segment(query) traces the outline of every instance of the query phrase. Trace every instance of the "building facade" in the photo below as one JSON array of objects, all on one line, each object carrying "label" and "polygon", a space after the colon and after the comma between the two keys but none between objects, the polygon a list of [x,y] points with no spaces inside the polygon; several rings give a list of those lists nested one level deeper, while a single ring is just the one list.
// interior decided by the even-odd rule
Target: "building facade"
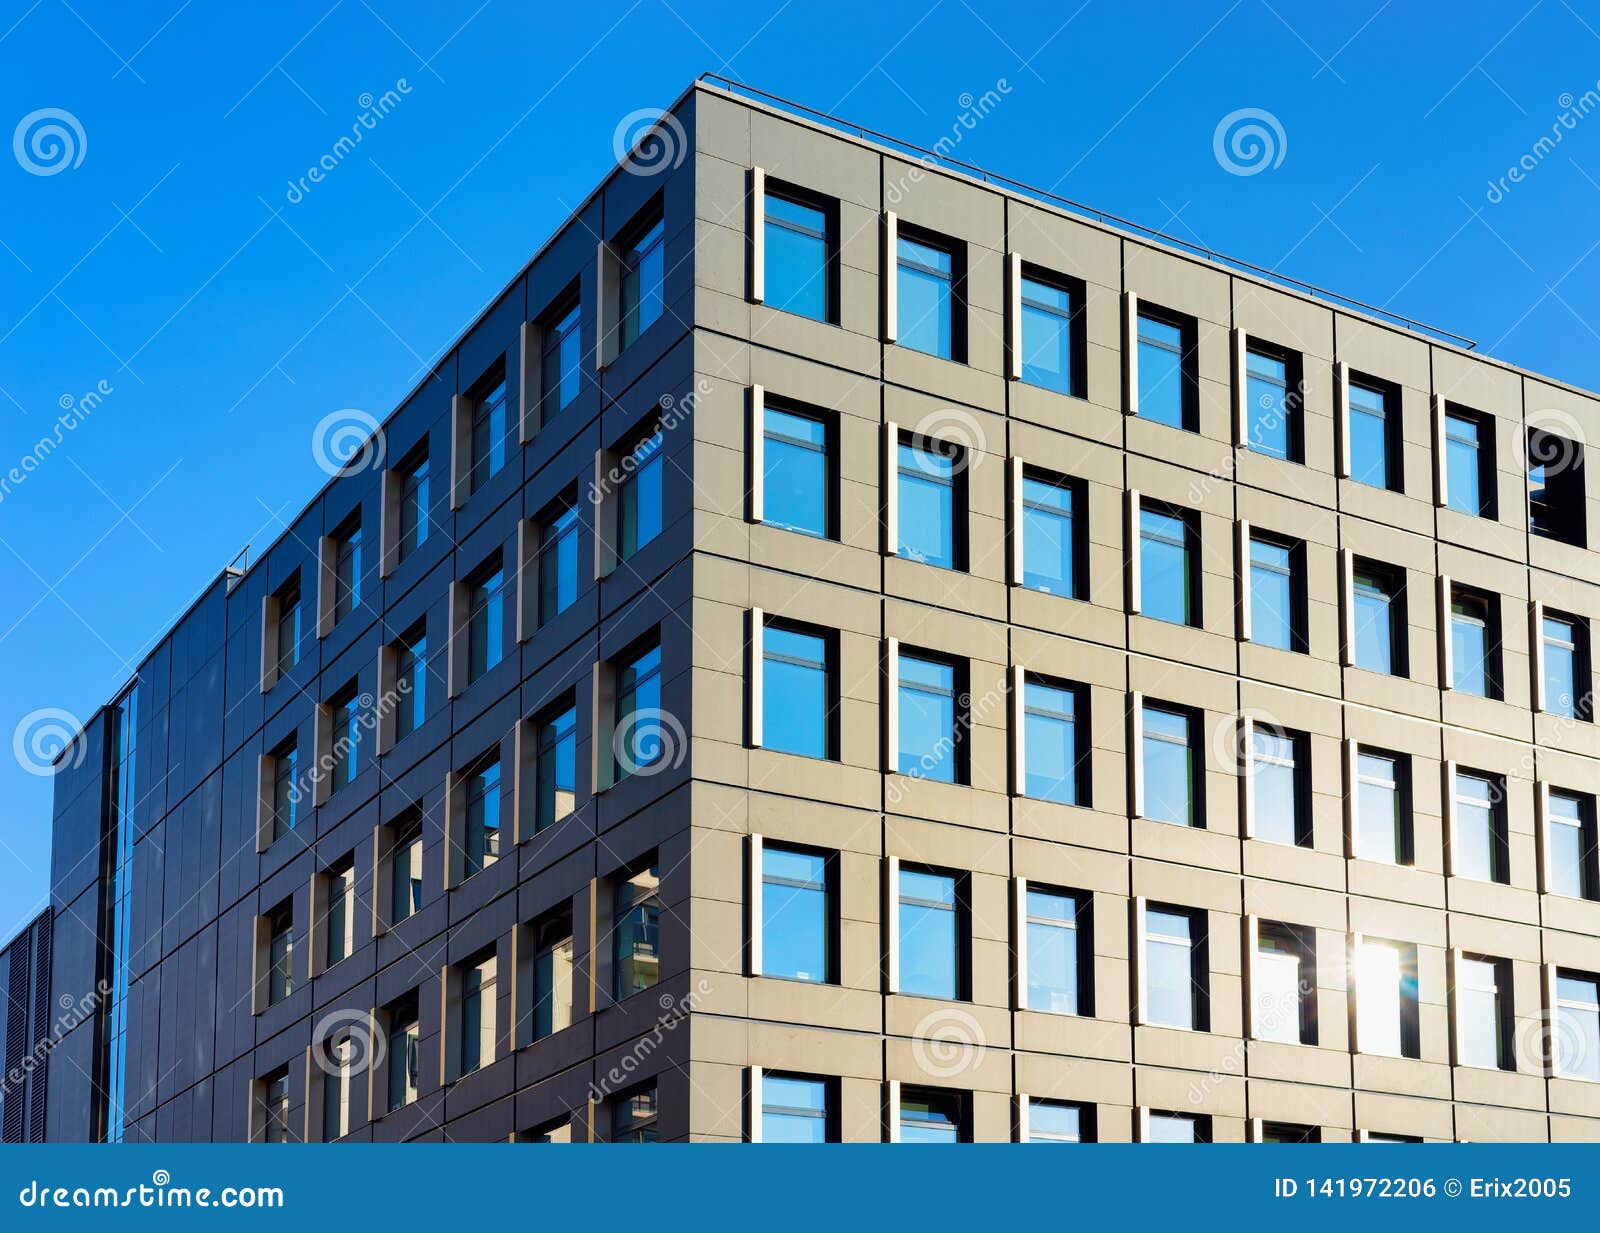
[{"label": "building facade", "polygon": [[0,1062],[0,1142],[11,1144],[46,1141],[47,1061],[56,1016],[51,1003],[51,942],[50,914],[48,908],[19,932],[0,952]]},{"label": "building facade", "polygon": [[1591,705],[1600,480],[1582,448],[1600,400],[1434,337],[848,134],[816,118],[699,82],[665,115],[652,146],[619,166],[277,542],[206,592],[63,759],[56,783],[53,994],[106,990],[99,1012],[62,1034],[48,1061],[52,1140],[1499,1140],[1600,1139],[1600,879],[1595,839],[1600,743]]}]

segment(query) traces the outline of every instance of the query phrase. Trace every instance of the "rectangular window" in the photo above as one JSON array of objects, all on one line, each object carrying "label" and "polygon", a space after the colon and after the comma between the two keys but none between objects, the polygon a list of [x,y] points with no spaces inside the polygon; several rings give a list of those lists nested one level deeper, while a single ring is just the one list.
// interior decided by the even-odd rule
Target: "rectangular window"
[{"label": "rectangular window", "polygon": [[1197,325],[1193,318],[1141,305],[1137,322],[1138,417],[1188,431],[1198,431]]},{"label": "rectangular window", "polygon": [[1366,385],[1352,377],[1348,389],[1348,444],[1351,478],[1364,484],[1398,491],[1402,490],[1400,416],[1400,396],[1397,388],[1375,382]]},{"label": "rectangular window", "polygon": [[1545,610],[1542,622],[1543,693],[1542,710],[1566,718],[1590,720],[1592,712],[1592,699],[1588,625],[1587,620]]},{"label": "rectangular window", "polygon": [[802,756],[825,759],[833,757],[833,717],[836,711],[835,682],[829,636],[807,628],[767,622],[763,630],[762,653],[763,747]]},{"label": "rectangular window", "polygon": [[1460,1065],[1496,1069],[1513,1069],[1511,1030],[1510,965],[1502,960],[1462,955],[1457,961],[1455,974],[1459,1024],[1458,1061]]},{"label": "rectangular window", "polygon": [[1249,543],[1250,556],[1249,567],[1251,642],[1282,650],[1304,653],[1309,649],[1306,634],[1306,595],[1303,544],[1252,533]]},{"label": "rectangular window", "polygon": [[654,987],[659,978],[659,933],[660,893],[659,874],[653,856],[649,865],[641,871],[615,883],[612,928],[613,997],[618,1003],[635,993]]},{"label": "rectangular window", "polygon": [[902,346],[947,360],[960,360],[958,331],[963,310],[959,294],[960,276],[956,268],[955,247],[951,242],[900,225],[897,246],[897,342]]},{"label": "rectangular window", "polygon": [[658,200],[630,227],[628,235],[614,246],[620,256],[620,348],[627,348],[664,314],[664,285],[665,275],[664,222],[661,205]]},{"label": "rectangular window", "polygon": [[1082,504],[1082,486],[1075,481],[1027,472],[1023,478],[1021,500],[1021,534],[1023,542],[1023,586],[1059,596],[1078,598],[1082,592],[1080,562],[1085,554],[1080,539],[1086,527],[1079,515]]},{"label": "rectangular window", "polygon": [[1451,598],[1451,647],[1452,685],[1456,691],[1484,698],[1497,699],[1502,697],[1500,665],[1501,648],[1497,604],[1492,597],[1460,587],[1453,587]]},{"label": "rectangular window", "polygon": [[577,598],[579,572],[578,555],[578,536],[579,516],[576,504],[564,503],[549,511],[540,521],[537,572],[539,592],[538,618],[541,627],[571,606]]},{"label": "rectangular window", "polygon": [[1300,356],[1249,339],[1245,356],[1245,395],[1247,444],[1252,451],[1291,462],[1302,462],[1302,445]]},{"label": "rectangular window", "polygon": [[1445,413],[1446,488],[1449,508],[1470,515],[1488,518],[1495,518],[1495,476],[1492,420],[1475,412],[1452,406]]},{"label": "rectangular window", "polygon": [[333,567],[334,579],[333,602],[333,620],[337,622],[350,615],[361,602],[361,583],[362,537],[359,510],[333,533]]},{"label": "rectangular window", "polygon": [[277,595],[277,674],[280,679],[298,665],[301,627],[301,595],[298,574],[280,589]]},{"label": "rectangular window", "polygon": [[814,1076],[765,1073],[761,1080],[761,1139],[763,1143],[826,1143],[830,1138],[829,1081]]},{"label": "rectangular window", "polygon": [[354,948],[355,887],[355,872],[353,855],[348,855],[324,874],[324,893],[326,897],[326,908],[324,920],[324,971],[350,956]]},{"label": "rectangular window", "polygon": [[421,726],[426,714],[427,674],[427,642],[424,623],[420,622],[402,636],[395,650],[395,740],[402,739]]},{"label": "rectangular window", "polygon": [[398,924],[420,910],[423,900],[423,846],[422,819],[420,811],[412,811],[394,823],[389,862],[390,892],[390,924]]},{"label": "rectangular window", "polygon": [[495,1054],[495,1039],[497,955],[490,949],[460,967],[460,1050],[458,1076],[467,1076],[493,1061]]},{"label": "rectangular window", "polygon": [[1148,703],[1143,703],[1141,752],[1143,785],[1143,817],[1162,822],[1185,826],[1204,825],[1200,808],[1200,784],[1195,745],[1195,719],[1189,712]]},{"label": "rectangular window", "polygon": [[823,322],[836,319],[834,286],[837,248],[835,212],[812,195],[789,189],[776,189],[769,184],[763,201],[764,279],[764,302],[771,307]]},{"label": "rectangular window", "polygon": [[1282,1122],[1262,1122],[1260,1128],[1258,1142],[1265,1144],[1297,1144],[1318,1143],[1322,1142],[1320,1128],[1306,1125]]},{"label": "rectangular window", "polygon": [[1290,846],[1311,847],[1309,768],[1306,752],[1310,742],[1302,735],[1255,722],[1251,734],[1252,838]]},{"label": "rectangular window", "polygon": [[1149,905],[1145,917],[1144,960],[1146,965],[1144,1021],[1152,1025],[1190,1030],[1205,1030],[1206,1012],[1204,992],[1208,987],[1208,968],[1204,953],[1204,926],[1199,914],[1176,908]]},{"label": "rectangular window", "polygon": [[825,984],[835,979],[833,956],[836,921],[833,862],[825,853],[764,843],[761,852],[762,911],[761,928],[762,975]]},{"label": "rectangular window", "polygon": [[297,808],[301,794],[297,779],[298,756],[295,739],[292,735],[269,755],[272,774],[272,839],[277,840],[291,832],[297,822]]},{"label": "rectangular window", "polygon": [[1196,626],[1200,624],[1198,577],[1198,536],[1195,517],[1188,511],[1140,505],[1140,612],[1147,617],[1181,625]]},{"label": "rectangular window", "polygon": [[1088,768],[1087,715],[1081,726],[1078,719],[1084,696],[1082,687],[1028,676],[1024,682],[1024,732],[1019,736],[1024,742],[1025,796],[1067,805],[1077,805],[1088,801],[1087,781]]},{"label": "rectangular window", "polygon": [[468,479],[469,494],[477,492],[504,467],[507,427],[506,384],[501,364],[494,375],[481,382],[477,392],[471,395],[470,452],[471,461]]},{"label": "rectangular window", "polygon": [[321,1044],[323,1055],[320,1059],[322,1075],[322,1142],[332,1143],[349,1133],[350,1123],[351,1083],[357,1054],[357,1046],[348,1030]]},{"label": "rectangular window", "polygon": [[1354,628],[1355,638],[1354,659],[1357,667],[1374,672],[1398,676],[1407,676],[1405,598],[1402,577],[1398,572],[1357,559],[1354,564],[1353,577]]},{"label": "rectangular window", "polygon": [[641,650],[618,671],[616,686],[616,736],[612,742],[616,756],[615,779],[619,781],[639,770],[652,765],[665,755],[669,739],[662,704],[661,649],[657,642]]},{"label": "rectangular window", "polygon": [[501,766],[497,750],[492,752],[465,773],[463,804],[462,879],[469,878],[498,861],[501,848]]},{"label": "rectangular window", "polygon": [[413,992],[390,1006],[385,1013],[386,1028],[387,1110],[392,1112],[415,1102],[419,1095],[420,1059],[420,1022],[417,993]]},{"label": "rectangular window", "polygon": [[260,1081],[260,1088],[262,1104],[261,1141],[268,1143],[286,1143],[291,1142],[289,1081],[288,1066],[279,1066]]},{"label": "rectangular window", "polygon": [[1257,943],[1251,973],[1253,1025],[1255,1039],[1294,1044],[1315,1044],[1317,1038],[1315,952],[1314,935],[1285,924],[1263,922],[1257,928]]},{"label": "rectangular window", "polygon": [[954,874],[936,870],[902,865],[899,872],[898,897],[898,937],[899,991],[906,994],[956,1000],[965,996],[965,939],[967,935],[967,905],[960,878]]},{"label": "rectangular window", "polygon": [[571,1117],[562,1117],[518,1133],[517,1141],[522,1142],[542,1144],[569,1144],[573,1142],[573,1129]]},{"label": "rectangular window", "polygon": [[964,569],[965,453],[961,446],[922,441],[902,440],[898,446],[897,487],[898,513],[898,554],[907,559],[949,569]]},{"label": "rectangular window", "polygon": [[1207,1143],[1211,1141],[1211,1120],[1209,1116],[1149,1111],[1147,1115],[1147,1135],[1143,1141],[1150,1143]]},{"label": "rectangular window", "polygon": [[429,459],[425,445],[407,459],[399,467],[400,484],[398,518],[397,561],[404,561],[427,541],[430,527]]},{"label": "rectangular window", "polygon": [[658,1106],[656,1085],[652,1082],[621,1095],[612,1102],[611,1141],[637,1144],[657,1142],[658,1134],[657,1124]]},{"label": "rectangular window", "polygon": [[968,1141],[964,1104],[960,1094],[942,1089],[903,1088],[897,1115],[899,1119],[899,1138],[901,1143],[955,1143]]},{"label": "rectangular window", "polygon": [[1412,863],[1409,787],[1406,762],[1402,755],[1380,752],[1369,752],[1363,749],[1357,755],[1356,856],[1361,859],[1390,864],[1408,865]]},{"label": "rectangular window", "polygon": [[622,476],[617,489],[618,515],[618,555],[623,560],[629,559],[658,536],[663,528],[664,438],[662,429],[658,424],[628,451],[621,464]]},{"label": "rectangular window", "polygon": [[1024,266],[1020,292],[1021,378],[1024,382],[1068,395],[1081,396],[1081,348],[1078,342],[1079,321],[1084,295],[1082,283],[1048,274],[1031,266]]},{"label": "rectangular window", "polygon": [[576,707],[569,701],[537,722],[535,824],[536,834],[569,816],[575,808],[576,784]]},{"label": "rectangular window", "polygon": [[965,782],[965,739],[958,712],[959,679],[963,674],[954,662],[902,652],[898,657],[898,770],[901,774],[948,783]]},{"label": "rectangular window", "polygon": [[467,684],[471,685],[500,663],[504,654],[504,599],[505,573],[497,557],[481,568],[468,582]]},{"label": "rectangular window", "polygon": [[822,418],[768,405],[763,409],[763,521],[772,526],[822,538],[832,538],[832,464],[829,423]]},{"label": "rectangular window", "polygon": [[1554,1070],[1558,1076],[1600,1082],[1600,979],[1588,974],[1559,970],[1556,981],[1555,1028],[1551,1031]]},{"label": "rectangular window", "polygon": [[569,911],[561,911],[543,919],[533,926],[532,1003],[532,1033],[535,1040],[543,1039],[571,1025],[574,1012],[574,972],[575,952],[571,917]]},{"label": "rectangular window", "polygon": [[540,324],[540,388],[541,392],[540,423],[547,424],[573,401],[580,389],[582,365],[580,324],[581,310],[577,289],[573,288],[548,310]]},{"label": "rectangular window", "polygon": [[1451,867],[1454,875],[1483,881],[1509,883],[1509,841],[1504,808],[1505,788],[1504,778],[1457,770],[1453,787],[1454,828],[1451,837]]},{"label": "rectangular window", "polygon": [[1600,898],[1600,861],[1597,850],[1594,797],[1550,789],[1546,808],[1549,893],[1575,898],[1588,899]]},{"label": "rectangular window", "polygon": [[1026,894],[1026,931],[1027,1009],[1036,1011],[1075,1015],[1089,1013],[1092,966],[1092,949],[1089,926],[1089,897],[1029,884]]},{"label": "rectangular window", "polygon": [[294,946],[293,913],[292,900],[286,900],[270,912],[268,917],[267,986],[267,1002],[269,1006],[278,1004],[290,996],[294,987],[293,968]]},{"label": "rectangular window", "polygon": [[1417,969],[1415,947],[1387,941],[1361,939],[1356,950],[1355,994],[1357,1001],[1357,1047],[1360,1052],[1398,1057],[1419,1057]]},{"label": "rectangular window", "polygon": [[1586,507],[1585,452],[1582,443],[1533,428],[1528,434],[1527,457],[1530,530],[1532,534],[1581,547],[1586,545]]},{"label": "rectangular window", "polygon": [[1092,1106],[1074,1102],[1028,1098],[1028,1142],[1033,1143],[1077,1143],[1094,1141],[1094,1111]]},{"label": "rectangular window", "polygon": [[334,695],[327,705],[331,716],[331,746],[326,752],[330,792],[336,792],[354,782],[360,771],[359,751],[363,730],[361,700],[357,682],[352,681]]}]

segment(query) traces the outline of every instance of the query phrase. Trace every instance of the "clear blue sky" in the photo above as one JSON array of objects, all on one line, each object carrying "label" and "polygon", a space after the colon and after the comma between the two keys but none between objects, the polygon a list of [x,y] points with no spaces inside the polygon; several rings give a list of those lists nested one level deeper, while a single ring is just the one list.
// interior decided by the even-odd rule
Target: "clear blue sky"
[{"label": "clear blue sky", "polygon": [[[1533,151],[1600,76],[1600,14],[1576,3],[1454,4],[1125,3],[1118,1],[876,3],[566,4],[321,0],[250,6],[203,0],[6,0],[0,8],[0,139],[40,108],[64,109],[82,126],[81,164],[34,175],[0,145],[0,475],[54,429],[61,402],[106,384],[111,393],[41,466],[0,500],[0,936],[43,904],[48,884],[50,781],[24,771],[8,750],[17,723],[42,707],[86,717],[120,685],[188,601],[249,543],[264,546],[325,480],[308,447],[313,426],[330,411],[353,406],[381,417],[608,169],[617,122],[637,108],[666,106],[701,70],[717,70],[923,145],[947,135],[968,96],[1009,84],[1002,105],[961,140],[960,157],[1215,248],[1475,337],[1487,352],[1590,388],[1599,386],[1600,109],[1575,119],[1552,150]],[[1243,107],[1269,111],[1282,128],[1281,161],[1251,176],[1232,175],[1213,154],[1218,121]],[[410,92],[321,183],[293,204],[287,190],[358,120],[365,94],[380,95],[404,78]],[[1525,155],[1534,164],[1521,183],[1489,191]]]}]

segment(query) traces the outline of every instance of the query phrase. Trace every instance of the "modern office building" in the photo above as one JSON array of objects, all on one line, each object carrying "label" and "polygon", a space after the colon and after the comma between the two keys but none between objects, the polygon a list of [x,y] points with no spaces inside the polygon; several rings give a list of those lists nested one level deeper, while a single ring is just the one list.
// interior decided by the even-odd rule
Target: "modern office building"
[{"label": "modern office building", "polygon": [[[1600,1139],[1600,729],[1593,721],[1591,631],[1600,607],[1600,470],[1586,460],[1600,399],[1392,319],[710,79],[693,85],[277,541],[215,582],[63,758],[56,780],[53,997],[104,994],[48,1055],[50,1140],[1531,1140]],[[976,101],[974,123],[1007,123],[1000,93]]]}]

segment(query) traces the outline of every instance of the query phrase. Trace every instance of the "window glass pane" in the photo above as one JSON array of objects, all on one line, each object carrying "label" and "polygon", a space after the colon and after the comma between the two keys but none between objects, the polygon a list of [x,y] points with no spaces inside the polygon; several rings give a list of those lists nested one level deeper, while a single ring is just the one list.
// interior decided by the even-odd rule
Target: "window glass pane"
[{"label": "window glass pane", "polygon": [[1249,445],[1252,450],[1282,459],[1289,459],[1291,450],[1291,424],[1288,404],[1287,365],[1283,359],[1251,350],[1246,354],[1246,391]]},{"label": "window glass pane", "polygon": [[492,761],[469,776],[465,809],[465,824],[463,862],[463,877],[469,877],[495,863],[500,853],[500,828],[501,816],[500,793],[501,782],[499,761]]},{"label": "window glass pane", "polygon": [[1190,718],[1185,714],[1146,705],[1143,710],[1143,816],[1154,820],[1187,826],[1195,824],[1194,776]]},{"label": "window glass pane", "polygon": [[771,525],[824,538],[830,535],[829,514],[831,499],[826,425],[820,420],[768,407],[764,413],[764,461],[763,520]]},{"label": "window glass pane", "polygon": [[1079,1105],[1066,1102],[1032,1099],[1029,1103],[1028,1116],[1029,1142],[1060,1143],[1073,1143],[1083,1141],[1082,1110]]},{"label": "window glass pane", "polygon": [[955,568],[955,457],[901,442],[898,453],[898,504],[899,554],[913,560],[947,568]]},{"label": "window glass pane", "polygon": [[659,645],[647,649],[618,673],[616,706],[617,730],[613,740],[617,761],[616,773],[619,779],[657,762],[679,743],[680,737],[670,729],[671,720],[661,709],[661,657]]},{"label": "window glass pane", "polygon": [[1024,477],[1022,498],[1023,586],[1053,594],[1071,597],[1076,595],[1075,568],[1074,490],[1071,485],[1054,483],[1031,477]]},{"label": "window glass pane", "polygon": [[1252,749],[1253,835],[1256,839],[1293,846],[1301,842],[1300,816],[1303,809],[1297,745],[1293,738],[1253,725],[1252,732]]},{"label": "window glass pane", "polygon": [[1483,495],[1481,490],[1480,425],[1476,419],[1449,413],[1446,417],[1446,455],[1448,504],[1450,508],[1476,516],[1484,512]]},{"label": "window glass pane", "polygon": [[769,1074],[762,1077],[762,1141],[766,1143],[824,1143],[827,1138],[827,1086],[824,1080]]},{"label": "window glass pane", "polygon": [[1579,683],[1579,645],[1580,629],[1575,623],[1566,619],[1546,615],[1543,621],[1544,698],[1542,707],[1546,712],[1574,719],[1579,713],[1579,702],[1588,691],[1587,682]]},{"label": "window glass pane", "polygon": [[1500,794],[1497,784],[1482,777],[1458,772],[1455,778],[1455,829],[1453,837],[1452,868],[1455,875],[1486,881],[1500,881],[1500,859],[1496,802]]},{"label": "window glass pane", "polygon": [[1490,645],[1487,609],[1483,601],[1475,597],[1461,597],[1453,600],[1451,622],[1453,685],[1457,691],[1483,697],[1491,696]]},{"label": "window glass pane", "polygon": [[1395,1056],[1402,1055],[1403,989],[1404,973],[1400,949],[1389,943],[1362,941],[1357,958],[1357,1015],[1358,1047],[1361,1052]]},{"label": "window glass pane", "polygon": [[1078,804],[1079,752],[1077,729],[1077,690],[1030,681],[1025,683],[1024,733],[1025,747],[1025,792],[1027,796],[1069,805]]},{"label": "window glass pane", "polygon": [[661,316],[664,310],[664,224],[658,218],[623,255],[621,274],[621,346],[625,348],[630,345]]},{"label": "window glass pane", "polygon": [[1151,908],[1146,918],[1145,957],[1148,969],[1145,991],[1148,997],[1147,1022],[1157,1025],[1187,1029],[1196,1028],[1196,1002],[1194,980],[1192,921],[1188,915]]},{"label": "window glass pane", "polygon": [[578,587],[578,511],[575,505],[562,510],[542,528],[538,567],[539,597],[539,621],[543,624],[568,608],[576,599]]},{"label": "window glass pane", "polygon": [[414,817],[398,825],[391,855],[391,921],[396,924],[406,919],[422,906],[422,861],[423,849],[420,822]]},{"label": "window glass pane", "polygon": [[468,683],[473,683],[489,670],[499,664],[504,654],[503,600],[504,572],[497,569],[473,586],[471,593],[468,635]]},{"label": "window glass pane", "polygon": [[541,419],[546,423],[568,405],[578,393],[581,381],[581,363],[580,306],[575,303],[562,316],[546,327],[541,348],[541,375],[543,396]]},{"label": "window glass pane", "polygon": [[1182,625],[1194,624],[1195,614],[1188,525],[1184,517],[1150,509],[1142,509],[1140,515],[1140,552],[1141,612],[1145,616]]},{"label": "window glass pane", "polygon": [[576,770],[576,709],[569,707],[540,726],[536,759],[536,805],[535,832],[550,826],[571,814],[575,806]]},{"label": "window glass pane", "polygon": [[659,979],[659,881],[657,870],[653,867],[614,887],[613,959],[614,999],[620,1001],[637,992],[653,987]]},{"label": "window glass pane", "polygon": [[506,423],[506,387],[503,378],[487,393],[480,397],[473,406],[471,427],[472,461],[469,476],[469,490],[474,493],[503,468],[505,457]]},{"label": "window glass pane", "polygon": [[421,726],[426,714],[426,666],[427,644],[425,636],[417,633],[410,641],[399,645],[396,654],[396,686],[397,702],[395,708],[396,740],[400,739]]},{"label": "window glass pane", "polygon": [[762,851],[762,975],[816,982],[828,981],[831,922],[826,857],[765,844]]},{"label": "window glass pane", "polygon": [[1386,756],[1362,753],[1358,756],[1357,857],[1392,864],[1399,864],[1404,853],[1402,803],[1398,777],[1399,769],[1395,759]]},{"label": "window glass pane", "polygon": [[429,467],[428,458],[424,457],[402,473],[399,516],[398,557],[402,561],[427,540],[429,525]]},{"label": "window glass pane", "polygon": [[1390,487],[1391,477],[1387,397],[1382,391],[1351,383],[1349,387],[1350,478],[1378,487]]},{"label": "window glass pane", "polygon": [[612,1130],[611,1141],[629,1143],[657,1143],[657,1118],[658,1108],[656,1087],[652,1086],[621,1098],[615,1102],[612,1112]]},{"label": "window glass pane", "polygon": [[1382,575],[1357,569],[1354,574],[1355,604],[1354,618],[1356,645],[1355,650],[1356,665],[1366,670],[1387,674],[1395,674],[1394,643],[1396,616],[1393,610],[1392,584]]},{"label": "window glass pane", "polygon": [[1072,344],[1073,293],[1063,288],[1024,277],[1021,289],[1021,374],[1024,382],[1068,394],[1073,393]]},{"label": "window glass pane", "polygon": [[1256,1038],[1285,1043],[1301,1043],[1301,957],[1299,951],[1281,939],[1262,932],[1251,977],[1254,1000],[1254,1028]]},{"label": "window glass pane", "polygon": [[541,939],[534,961],[534,985],[533,1030],[535,1039],[542,1039],[569,1026],[572,1022],[574,945],[570,932],[570,921],[563,921],[547,930],[551,935]]},{"label": "window glass pane", "polygon": [[1497,965],[1493,962],[1463,956],[1458,961],[1456,971],[1456,993],[1460,1006],[1460,1059],[1462,1065],[1495,1068],[1501,1066],[1502,1042],[1500,997]]},{"label": "window glass pane", "polygon": [[1557,1074],[1565,1077],[1600,1081],[1600,984],[1593,979],[1560,973],[1557,980],[1557,1021],[1553,1032]]},{"label": "window glass pane", "polygon": [[956,777],[956,722],[955,669],[953,665],[902,654],[899,658],[899,719],[898,748],[900,773],[945,782],[954,782]]},{"label": "window glass pane", "polygon": [[764,199],[765,281],[764,300],[769,306],[821,321],[827,320],[829,293],[829,268],[826,217],[821,210],[768,193]]},{"label": "window glass pane", "polygon": [[1250,579],[1251,595],[1251,642],[1284,650],[1297,650],[1295,634],[1297,610],[1294,582],[1294,551],[1289,545],[1253,537],[1250,541],[1251,567]]},{"label": "window glass pane", "polygon": [[1199,1127],[1195,1118],[1189,1116],[1151,1112],[1148,1116],[1148,1141],[1152,1143],[1195,1143],[1203,1141],[1199,1133]]},{"label": "window glass pane", "polygon": [[1549,870],[1552,893],[1574,898],[1588,898],[1594,895],[1593,879],[1595,860],[1593,835],[1583,800],[1568,793],[1550,791],[1548,802],[1548,840],[1550,849]]},{"label": "window glass pane", "polygon": [[898,241],[897,295],[898,299],[898,344],[915,350],[948,359],[953,357],[953,319],[952,258],[949,252],[901,236]]},{"label": "window glass pane", "polygon": [[634,448],[623,463],[623,478],[618,492],[620,525],[619,554],[625,561],[661,533],[663,522],[663,431],[658,428]]},{"label": "window glass pane", "polygon": [[1027,1007],[1031,1010],[1068,1014],[1079,1014],[1079,959],[1078,904],[1073,896],[1030,889],[1027,893]]},{"label": "window glass pane", "polygon": [[1141,314],[1138,319],[1138,397],[1137,412],[1140,417],[1177,428],[1185,428],[1186,381],[1183,331],[1176,325]]},{"label": "window glass pane", "polygon": [[954,1143],[960,1141],[960,1111],[959,1100],[952,1096],[930,1093],[907,1093],[902,1098],[900,1112],[900,1138],[902,1143]]},{"label": "window glass pane", "polygon": [[830,706],[826,640],[823,636],[767,625],[763,638],[763,745],[773,750],[817,758],[829,757]]},{"label": "window glass pane", "polygon": [[952,876],[902,868],[899,877],[899,971],[901,992],[922,996],[955,999],[960,993],[960,942],[955,880]]}]

